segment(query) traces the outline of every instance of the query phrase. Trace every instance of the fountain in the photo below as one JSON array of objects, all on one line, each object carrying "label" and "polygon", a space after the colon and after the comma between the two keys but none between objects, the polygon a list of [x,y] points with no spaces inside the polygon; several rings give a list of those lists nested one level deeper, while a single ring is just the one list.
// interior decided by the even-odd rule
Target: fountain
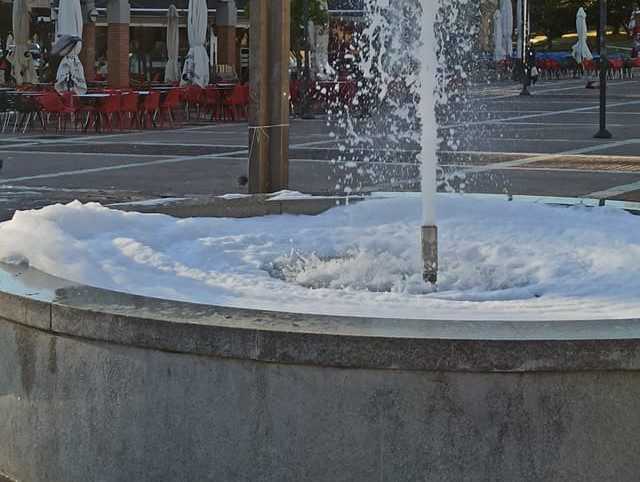
[{"label": "fountain", "polygon": [[422,149],[421,160],[422,164],[421,173],[421,181],[423,201],[422,254],[424,268],[423,277],[426,282],[433,284],[437,283],[438,263],[438,235],[436,221],[435,200],[437,181],[437,157],[436,150],[438,143],[437,135],[438,125],[435,116],[436,69],[438,61],[436,50],[436,38],[434,28],[436,21],[436,8],[422,8],[421,57],[422,61],[420,75],[421,80],[420,105],[420,116],[422,123],[422,130],[421,143]]},{"label": "fountain", "polygon": [[[336,201],[287,193],[258,197],[229,196],[215,199],[205,208],[174,200],[113,208],[77,203],[21,213],[0,226],[0,370],[0,475],[19,481],[157,480],[262,480],[266,481],[407,480],[635,480],[639,472],[640,320],[639,280],[640,242],[638,219],[622,211],[588,206],[552,207],[526,200],[436,194],[435,54],[435,8],[424,8],[421,78],[422,193],[374,193],[366,201],[335,207]],[[149,216],[143,210],[175,216]]]}]

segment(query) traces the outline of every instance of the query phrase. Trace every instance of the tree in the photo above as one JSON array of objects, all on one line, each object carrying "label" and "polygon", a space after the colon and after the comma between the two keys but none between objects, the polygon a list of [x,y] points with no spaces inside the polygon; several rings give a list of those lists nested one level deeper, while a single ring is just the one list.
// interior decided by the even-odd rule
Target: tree
[{"label": "tree", "polygon": [[532,32],[538,32],[543,33],[548,37],[550,46],[553,40],[565,33],[574,32],[576,28],[576,16],[577,10],[581,7],[589,7],[595,0],[589,0],[585,1],[579,0],[534,0],[530,2],[531,8],[531,12]]},{"label": "tree", "polygon": [[[628,32],[628,22],[629,24],[631,14],[634,9],[636,2],[631,0],[608,0],[608,14],[607,12],[608,25],[613,28],[616,33],[623,27]],[[598,10],[598,2],[595,2],[594,10]],[[596,18],[600,12],[594,12]]]},{"label": "tree", "polygon": [[[544,33],[549,38],[549,42],[565,33],[575,32],[575,24],[576,12],[580,7],[584,7],[588,16],[588,24],[591,29],[596,29],[599,23],[599,0],[530,0],[531,9],[532,31]],[[636,2],[635,0],[608,0],[608,24],[616,32],[621,28],[626,28],[632,11]]]},{"label": "tree", "polygon": [[299,70],[304,62],[300,52],[306,48],[304,41],[305,25],[310,21],[317,25],[323,25],[327,26],[329,21],[328,12],[326,9],[326,2],[319,0],[308,0],[308,15],[305,19],[304,4],[305,0],[292,0],[291,9],[291,50],[297,62]]}]

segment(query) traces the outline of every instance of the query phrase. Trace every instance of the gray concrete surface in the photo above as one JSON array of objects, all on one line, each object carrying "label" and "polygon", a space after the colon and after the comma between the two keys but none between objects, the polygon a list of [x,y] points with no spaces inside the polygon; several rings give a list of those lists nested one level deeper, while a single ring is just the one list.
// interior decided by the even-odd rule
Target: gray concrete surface
[{"label": "gray concrete surface", "polygon": [[[535,87],[530,98],[518,97],[518,86],[504,83],[475,89],[469,101],[440,131],[444,141],[440,151],[442,171],[449,177],[463,173],[466,177],[463,189],[472,192],[567,196],[588,196],[593,193],[614,192],[614,199],[640,200],[640,109],[640,80],[612,81],[610,85],[609,122],[614,138],[606,141],[592,139],[598,123],[598,92],[585,89],[583,80],[545,81]],[[0,175],[0,219],[8,219],[16,209],[26,209],[76,199],[108,203],[163,196],[214,195],[246,191],[236,181],[247,172],[247,125],[243,123],[218,123],[199,125],[187,125],[183,128],[81,136],[42,135],[36,131],[24,136],[11,133],[0,135],[0,157],[4,165]],[[353,152],[339,150],[338,144],[344,140],[344,133],[323,118],[309,121],[291,119],[291,188],[311,193],[342,194],[345,185],[357,191],[415,189],[419,175],[416,160],[418,146],[409,142],[391,144],[380,135],[384,130],[374,130],[371,143],[353,144]],[[462,187],[456,182],[440,186],[457,189]],[[349,167],[348,160],[357,160],[357,167]],[[469,166],[483,165],[470,171]]]},{"label": "gray concrete surface", "polygon": [[179,198],[162,198],[143,201],[111,204],[107,206],[115,209],[145,213],[154,213],[163,214],[178,218],[205,217],[226,217],[241,218],[283,214],[306,215],[317,215],[337,206],[343,206],[347,204],[362,201],[362,197],[355,196],[347,197],[334,196],[318,197],[281,198],[271,195],[245,195],[231,198],[209,196],[198,196]]},{"label": "gray concrete surface", "polygon": [[529,323],[439,322],[302,316],[200,306],[124,295],[77,285],[25,268],[2,266],[0,278],[0,390],[0,472],[22,481],[332,481],[374,480],[391,481],[435,480],[440,481],[635,481],[640,470],[640,411],[640,320]]}]

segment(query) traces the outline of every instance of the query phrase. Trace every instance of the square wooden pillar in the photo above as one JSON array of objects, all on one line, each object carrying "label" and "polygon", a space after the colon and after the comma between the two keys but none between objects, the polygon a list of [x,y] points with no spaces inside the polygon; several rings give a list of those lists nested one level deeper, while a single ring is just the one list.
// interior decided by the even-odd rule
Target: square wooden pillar
[{"label": "square wooden pillar", "polygon": [[290,0],[251,0],[250,30],[250,101],[249,136],[249,192],[254,193],[266,193],[287,189],[289,184],[289,92]]},{"label": "square wooden pillar", "polygon": [[130,84],[129,79],[129,34],[130,12],[129,4],[127,0],[109,0],[107,8],[108,25],[107,40],[108,80],[109,87],[114,88],[128,88]]},{"label": "square wooden pillar", "polygon": [[94,81],[96,73],[95,69],[96,53],[96,26],[94,22],[88,22],[83,25],[83,34],[82,49],[80,55],[80,59],[83,65],[86,81]]},{"label": "square wooden pillar", "polygon": [[216,7],[216,33],[218,40],[217,52],[218,52],[217,64],[232,65],[238,73],[239,69],[237,54],[237,41],[236,37],[237,15],[237,9],[235,0],[218,0]]},{"label": "square wooden pillar", "polygon": [[222,25],[217,25],[216,30],[218,42],[218,47],[217,51],[218,55],[217,62],[218,64],[229,65],[233,66],[238,73],[236,38],[236,26]]}]

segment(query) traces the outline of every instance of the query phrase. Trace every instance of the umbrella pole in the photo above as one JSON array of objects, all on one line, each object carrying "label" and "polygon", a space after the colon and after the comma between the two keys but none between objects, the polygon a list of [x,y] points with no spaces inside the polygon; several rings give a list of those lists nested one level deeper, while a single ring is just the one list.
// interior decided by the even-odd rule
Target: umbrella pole
[{"label": "umbrella pole", "polygon": [[600,0],[600,15],[599,36],[600,58],[600,110],[599,114],[600,120],[599,130],[594,136],[594,138],[605,139],[609,139],[613,136],[606,128],[606,114],[607,92],[607,82],[608,60],[606,41],[607,7],[607,0]]},{"label": "umbrella pole", "polygon": [[433,285],[437,284],[438,272],[438,230],[436,225],[424,225],[421,230],[421,241],[423,265],[423,277],[424,281]]},{"label": "umbrella pole", "polygon": [[312,120],[316,118],[311,111],[310,100],[311,73],[310,60],[310,39],[309,24],[310,20],[309,7],[309,0],[303,0],[304,37],[304,59],[303,82],[302,92],[301,111],[300,117],[303,119]]},{"label": "umbrella pole", "polygon": [[529,65],[528,47],[528,39],[529,35],[528,26],[528,0],[523,0],[522,7],[522,45],[521,49],[522,55],[521,61],[522,77],[522,90],[520,93],[521,96],[530,96],[531,94],[529,90],[530,80],[531,65]]}]

